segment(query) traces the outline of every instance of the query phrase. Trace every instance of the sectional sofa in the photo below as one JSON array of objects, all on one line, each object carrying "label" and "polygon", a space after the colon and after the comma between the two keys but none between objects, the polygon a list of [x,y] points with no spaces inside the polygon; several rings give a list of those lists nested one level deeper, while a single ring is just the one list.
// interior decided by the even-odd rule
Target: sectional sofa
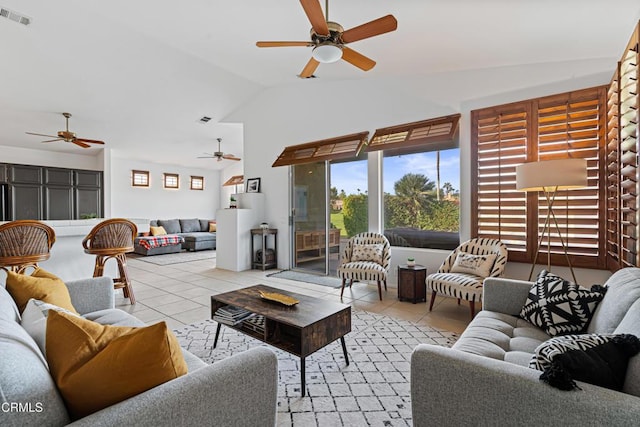
[{"label": "sectional sofa", "polygon": [[155,227],[162,226],[168,235],[175,235],[181,237],[181,241],[155,247],[148,248],[143,246],[142,242],[152,240],[154,236],[145,237],[141,236],[136,238],[134,242],[134,252],[141,255],[154,255],[179,252],[183,249],[190,251],[195,251],[212,249],[216,249],[216,232],[210,232],[210,223],[215,220],[192,218],[194,219],[182,219],[154,220],[150,221],[150,226]]},{"label": "sectional sofa", "polygon": [[[277,359],[274,352],[264,347],[255,348],[209,365],[184,349],[183,353],[189,373],[80,419],[72,421],[61,396],[50,374],[45,358],[33,339],[21,325],[17,307],[1,281],[0,287],[0,425],[5,427],[40,426],[62,426],[70,423],[74,426],[111,426],[120,425],[157,427],[162,426],[275,426],[277,391]],[[104,324],[123,326],[145,326],[143,322],[123,311],[114,308],[114,290],[112,280],[106,276],[67,283],[73,305],[83,317]]]}]

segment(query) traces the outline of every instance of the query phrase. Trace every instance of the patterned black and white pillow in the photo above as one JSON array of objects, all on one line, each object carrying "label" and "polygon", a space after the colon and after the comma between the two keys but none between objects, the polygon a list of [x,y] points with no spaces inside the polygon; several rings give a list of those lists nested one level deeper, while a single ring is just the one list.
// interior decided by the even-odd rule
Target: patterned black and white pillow
[{"label": "patterned black and white pillow", "polygon": [[586,350],[590,348],[594,348],[601,344],[611,341],[616,335],[612,334],[603,335],[597,334],[581,334],[579,335],[569,335],[554,337],[542,343],[535,349],[534,354],[529,364],[530,368],[543,371],[550,367],[554,357],[572,350]]},{"label": "patterned black and white pillow", "polygon": [[587,289],[567,280],[543,270],[530,290],[525,304],[520,313],[520,317],[544,330],[548,335],[552,336],[582,333],[586,328],[597,305],[604,296],[606,288],[595,284],[591,289]]}]

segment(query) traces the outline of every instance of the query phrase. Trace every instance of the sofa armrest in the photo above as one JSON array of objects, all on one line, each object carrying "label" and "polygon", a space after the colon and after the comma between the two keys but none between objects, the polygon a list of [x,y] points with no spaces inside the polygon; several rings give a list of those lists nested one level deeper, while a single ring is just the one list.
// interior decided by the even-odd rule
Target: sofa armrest
[{"label": "sofa armrest", "polygon": [[277,359],[274,352],[264,347],[257,347],[202,368],[105,409],[97,412],[75,422],[72,426],[100,426],[129,425],[154,427],[165,426],[274,426],[276,419],[278,378]]},{"label": "sofa armrest", "polygon": [[411,398],[414,425],[418,427],[432,425],[563,425],[636,425],[640,415],[640,398],[578,381],[581,390],[567,392],[556,389],[538,380],[541,372],[533,369],[444,347],[424,344],[415,348],[411,360]]},{"label": "sofa armrest", "polygon": [[526,301],[530,288],[534,283],[526,281],[502,278],[488,278],[483,281],[483,309],[496,312],[517,316],[520,312]]},{"label": "sofa armrest", "polygon": [[105,276],[102,277],[90,278],[67,282],[66,285],[69,291],[71,297],[71,301],[74,307],[80,314],[84,314],[96,311],[115,307],[114,296],[114,288],[112,278]]}]

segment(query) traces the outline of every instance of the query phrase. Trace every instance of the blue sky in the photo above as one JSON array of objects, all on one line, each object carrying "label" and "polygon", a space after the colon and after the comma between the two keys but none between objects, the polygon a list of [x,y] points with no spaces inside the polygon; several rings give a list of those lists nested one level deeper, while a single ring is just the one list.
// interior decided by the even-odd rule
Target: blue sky
[{"label": "blue sky", "polygon": [[[436,179],[436,152],[426,152],[414,154],[390,157],[385,157],[383,163],[383,184],[385,192],[394,194],[393,184],[407,173],[423,174],[435,183]],[[364,193],[367,188],[367,161],[363,161],[332,164],[331,169],[331,185],[336,187],[338,191],[343,190],[348,194],[356,194],[358,188]],[[460,160],[459,149],[452,149],[440,152],[440,167],[441,185],[449,181],[455,190],[459,191]]]}]

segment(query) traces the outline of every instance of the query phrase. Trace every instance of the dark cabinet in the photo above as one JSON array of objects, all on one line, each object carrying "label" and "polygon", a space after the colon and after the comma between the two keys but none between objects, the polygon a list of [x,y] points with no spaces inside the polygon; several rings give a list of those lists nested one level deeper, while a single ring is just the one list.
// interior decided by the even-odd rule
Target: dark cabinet
[{"label": "dark cabinet", "polygon": [[14,184],[10,187],[11,213],[12,220],[33,219],[43,219],[42,199],[42,186],[38,184]]},{"label": "dark cabinet", "polygon": [[78,170],[74,171],[75,179],[75,185],[80,187],[92,187],[97,188],[102,187],[102,173],[98,171],[81,171]]},{"label": "dark cabinet", "polygon": [[15,165],[10,165],[10,182],[14,183],[27,184],[42,184],[42,168],[37,166]]},{"label": "dark cabinet", "polygon": [[98,217],[102,217],[102,193],[100,188],[76,188],[76,218],[78,219]]},{"label": "dark cabinet", "polygon": [[73,190],[72,186],[64,187],[47,186],[45,189],[45,219],[50,220],[64,220],[74,218],[73,213]]},{"label": "dark cabinet", "polygon": [[426,267],[419,265],[412,266],[404,265],[398,265],[398,297],[400,301],[409,300],[415,304],[417,302],[426,302],[426,275],[427,271]]},{"label": "dark cabinet", "polygon": [[69,187],[73,185],[73,170],[65,169],[45,168],[45,177],[44,184],[49,185],[69,186]]},{"label": "dark cabinet", "polygon": [[103,216],[103,194],[102,189],[103,175],[102,171],[91,171],[24,165],[0,164],[0,183],[6,181],[8,197],[2,196],[3,203],[9,206],[5,209],[11,215],[7,218],[6,211],[3,216],[7,219],[62,220],[77,219]]}]

